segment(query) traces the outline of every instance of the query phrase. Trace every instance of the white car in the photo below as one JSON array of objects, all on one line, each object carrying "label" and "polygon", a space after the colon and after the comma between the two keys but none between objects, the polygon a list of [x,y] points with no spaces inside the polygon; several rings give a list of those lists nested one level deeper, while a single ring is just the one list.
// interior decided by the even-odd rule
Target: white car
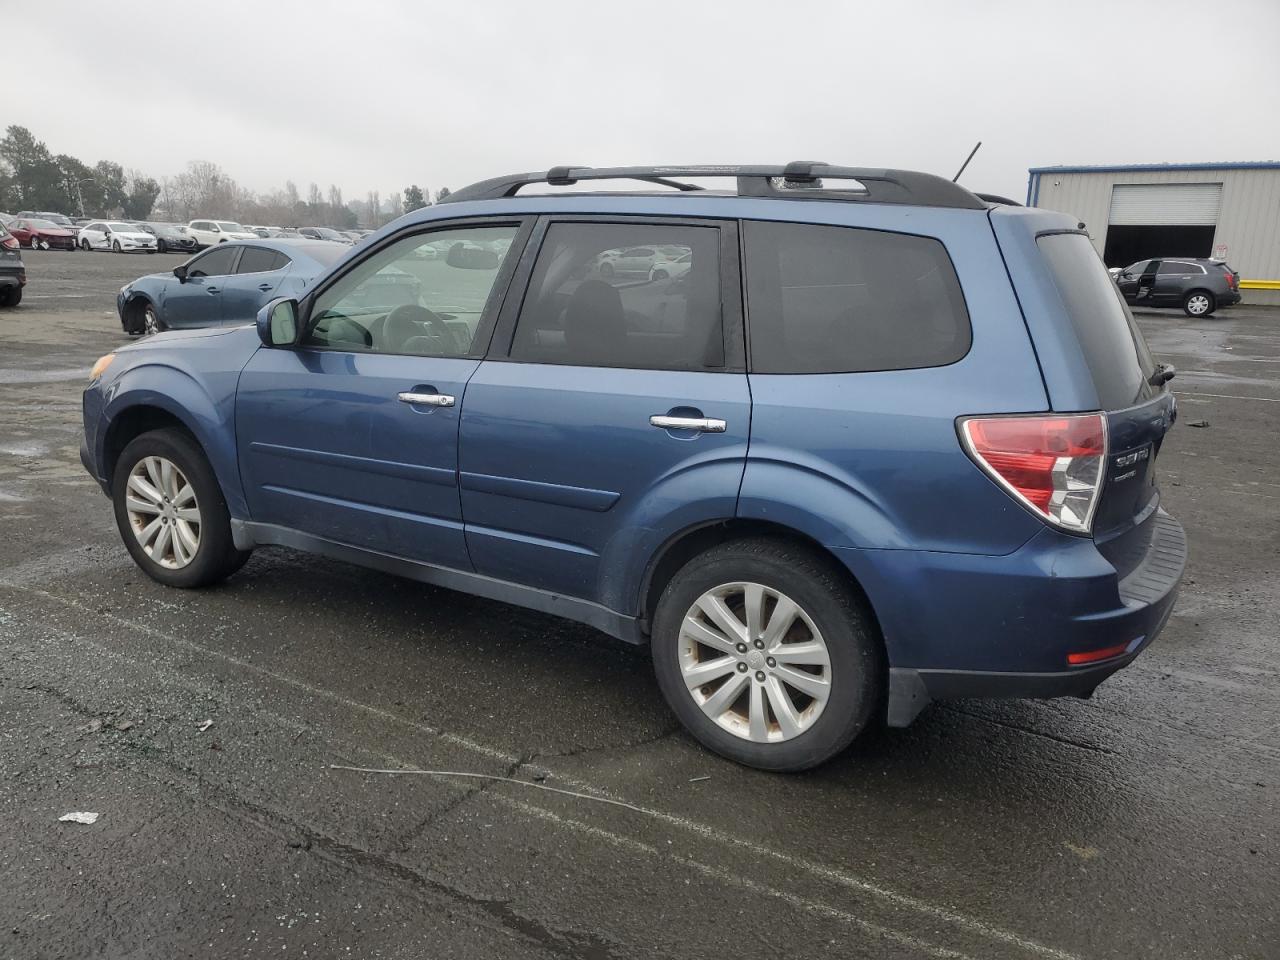
[{"label": "white car", "polygon": [[199,247],[203,248],[231,240],[253,240],[260,239],[258,234],[250,231],[239,223],[228,221],[200,220],[191,220],[188,225],[188,231],[194,236]]},{"label": "white car", "polygon": [[671,261],[656,263],[650,268],[649,280],[676,279],[685,275],[691,269],[692,255],[691,251]]},{"label": "white car", "polygon": [[135,224],[111,221],[91,221],[77,232],[77,244],[83,250],[110,250],[117,253],[128,252],[142,252],[155,253],[157,248],[155,236],[144,231]]}]

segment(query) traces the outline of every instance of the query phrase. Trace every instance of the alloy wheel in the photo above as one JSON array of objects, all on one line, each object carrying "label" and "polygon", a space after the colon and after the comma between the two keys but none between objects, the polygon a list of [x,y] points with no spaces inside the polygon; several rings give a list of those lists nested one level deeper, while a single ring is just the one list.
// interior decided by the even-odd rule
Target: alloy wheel
[{"label": "alloy wheel", "polygon": [[793,739],[812,727],[829,701],[832,685],[831,658],[825,641],[811,617],[792,598],[761,583],[735,581],[709,589],[692,604],[682,621],[678,650],[680,671],[691,696],[706,716],[733,735],[759,744]]},{"label": "alloy wheel", "polygon": [[1197,294],[1188,298],[1187,305],[1188,312],[1196,316],[1205,314],[1209,308],[1209,301],[1206,295],[1201,294]]},{"label": "alloy wheel", "polygon": [[126,510],[130,525],[139,544],[150,559],[161,566],[170,569],[182,569],[193,560],[200,546],[201,516],[194,488],[177,465],[162,456],[147,456],[138,461],[130,472],[126,492]]},{"label": "alloy wheel", "polygon": [[144,309],[144,319],[143,332],[147,337],[161,332],[160,323],[153,307],[149,303]]}]

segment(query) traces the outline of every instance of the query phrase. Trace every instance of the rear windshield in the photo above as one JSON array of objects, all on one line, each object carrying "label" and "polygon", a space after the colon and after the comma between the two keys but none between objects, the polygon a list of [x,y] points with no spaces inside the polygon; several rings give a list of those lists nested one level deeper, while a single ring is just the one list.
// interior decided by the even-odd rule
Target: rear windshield
[{"label": "rear windshield", "polygon": [[1155,369],[1147,345],[1128,308],[1089,239],[1083,234],[1065,233],[1041,236],[1037,244],[1047,263],[1091,373],[1103,409],[1123,409],[1150,398],[1158,391],[1147,382]]}]

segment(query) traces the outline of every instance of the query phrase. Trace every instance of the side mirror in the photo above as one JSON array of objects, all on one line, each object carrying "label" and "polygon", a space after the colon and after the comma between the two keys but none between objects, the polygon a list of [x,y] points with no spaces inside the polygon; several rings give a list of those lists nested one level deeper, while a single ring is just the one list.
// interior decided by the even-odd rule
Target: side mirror
[{"label": "side mirror", "polygon": [[257,312],[256,325],[260,339],[265,346],[272,347],[290,346],[297,340],[298,324],[298,301],[288,298],[278,298],[269,302]]},{"label": "side mirror", "polygon": [[173,274],[181,283],[185,283],[187,280],[187,264],[181,264],[173,269]]}]

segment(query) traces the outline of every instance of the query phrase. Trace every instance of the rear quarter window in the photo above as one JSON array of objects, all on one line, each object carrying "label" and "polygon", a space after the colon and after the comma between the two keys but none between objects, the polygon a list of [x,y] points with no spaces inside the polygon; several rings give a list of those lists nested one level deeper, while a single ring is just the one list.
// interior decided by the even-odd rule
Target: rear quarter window
[{"label": "rear quarter window", "polygon": [[1042,235],[1037,244],[1052,277],[1093,380],[1102,409],[1123,409],[1150,398],[1157,391],[1147,381],[1155,369],[1147,345],[1131,314],[1088,237],[1078,232]]},{"label": "rear quarter window", "polygon": [[744,223],[746,280],[751,367],[757,373],[827,373],[896,370],[948,365],[962,358],[971,346],[972,332],[958,278],[944,245],[934,238],[848,227],[766,222]]}]

